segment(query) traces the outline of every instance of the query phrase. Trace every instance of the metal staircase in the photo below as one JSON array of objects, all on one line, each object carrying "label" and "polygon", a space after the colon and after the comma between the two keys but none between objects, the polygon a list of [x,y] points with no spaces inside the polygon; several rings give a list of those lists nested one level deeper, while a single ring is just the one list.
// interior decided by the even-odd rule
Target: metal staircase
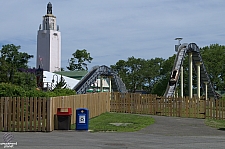
[{"label": "metal staircase", "polygon": [[217,95],[213,87],[207,72],[200,54],[200,50],[198,46],[194,43],[190,43],[190,44],[185,43],[181,45],[180,45],[178,49],[178,53],[177,53],[174,65],[172,71],[171,75],[175,69],[178,70],[178,75],[175,82],[173,83],[171,83],[171,79],[169,82],[167,86],[166,92],[165,92],[164,96],[168,97],[172,97],[174,94],[180,74],[180,69],[183,63],[184,58],[186,54],[186,53],[191,52],[192,54],[193,65],[195,70],[197,70],[197,65],[195,65],[199,62],[201,63],[200,68],[200,80],[201,86],[203,90],[205,89],[205,85],[204,82],[208,82],[207,88],[209,97],[213,97],[217,99]]},{"label": "metal staircase", "polygon": [[102,66],[98,66],[94,68],[86,75],[84,77],[74,88],[74,89],[77,93],[78,94],[85,94],[87,91],[91,86],[98,78],[100,76],[107,76],[112,77],[112,90],[115,91],[121,92],[123,93],[127,92],[125,85],[119,77],[108,67],[104,65]]}]

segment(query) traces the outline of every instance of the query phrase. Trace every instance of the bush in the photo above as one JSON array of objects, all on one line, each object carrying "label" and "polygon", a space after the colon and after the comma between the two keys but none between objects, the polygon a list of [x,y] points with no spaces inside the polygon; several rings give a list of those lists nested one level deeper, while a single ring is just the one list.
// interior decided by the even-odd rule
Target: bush
[{"label": "bush", "polygon": [[24,97],[26,94],[26,92],[22,87],[18,86],[8,83],[0,83],[0,97]]},{"label": "bush", "polygon": [[49,91],[45,92],[37,89],[38,88],[33,88],[29,90],[25,90],[23,87],[8,83],[0,83],[0,97],[49,97],[64,96],[75,95],[76,93],[76,92],[70,89],[56,89],[53,91]]},{"label": "bush", "polygon": [[52,93],[55,94],[50,97],[55,96],[65,96],[74,95],[77,93],[75,91],[67,88],[63,89],[54,89]]}]

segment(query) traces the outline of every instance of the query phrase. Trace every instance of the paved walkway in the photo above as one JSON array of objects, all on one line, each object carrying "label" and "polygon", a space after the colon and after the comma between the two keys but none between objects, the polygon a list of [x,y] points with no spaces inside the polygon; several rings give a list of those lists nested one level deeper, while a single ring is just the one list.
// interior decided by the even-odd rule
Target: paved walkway
[{"label": "paved walkway", "polygon": [[[159,116],[152,116],[156,120],[155,124],[149,126],[137,132],[127,133],[92,133],[88,132],[66,131],[56,131],[48,133],[33,132],[19,133],[13,132],[14,138],[12,142],[16,142],[19,144],[13,147],[16,149],[40,149],[38,148],[55,149],[159,149],[163,148],[168,149],[215,149],[225,149],[225,131],[221,131],[216,129],[205,126],[203,119],[179,118]],[[1,136],[3,136],[4,132],[0,132],[0,142],[4,142]],[[0,146],[0,149],[4,147]]]},{"label": "paved walkway", "polygon": [[154,116],[150,116],[153,117],[155,119],[155,123],[152,125],[138,132],[140,132],[140,133],[160,135],[169,136],[225,136],[225,131],[219,130],[209,127],[204,124],[205,119],[184,118],[176,117],[155,116]]}]

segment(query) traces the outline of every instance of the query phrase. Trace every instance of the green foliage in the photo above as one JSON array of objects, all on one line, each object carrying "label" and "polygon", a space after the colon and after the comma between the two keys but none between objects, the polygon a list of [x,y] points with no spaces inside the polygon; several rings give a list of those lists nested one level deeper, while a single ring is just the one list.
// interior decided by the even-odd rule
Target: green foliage
[{"label": "green foliage", "polygon": [[224,130],[225,128],[225,121],[223,120],[208,119],[207,119],[206,118],[205,123],[207,126],[219,129]]},{"label": "green foliage", "polygon": [[151,93],[154,86],[158,81],[161,77],[161,67],[164,60],[162,58],[158,58],[147,60],[139,58],[129,57],[127,61],[122,60],[118,61],[115,65],[111,65],[111,67],[122,79],[125,84],[127,89],[131,92],[135,92],[137,90],[144,90],[148,92],[149,93]]},{"label": "green foliage", "polygon": [[32,88],[28,90],[25,90],[22,86],[18,86],[10,83],[0,83],[0,97],[49,97],[64,96],[75,95],[76,93],[76,92],[70,89],[55,89],[54,91],[50,92],[51,91],[45,92],[44,92],[36,88]]},{"label": "green foliage", "polygon": [[26,97],[52,97],[46,92],[44,92],[40,90],[36,89],[31,89],[33,90],[26,91]]},{"label": "green foliage", "polygon": [[211,46],[207,46],[200,49],[201,51],[202,58],[206,67],[206,69],[213,84],[216,90],[224,90],[225,88],[225,83],[224,85],[225,77],[225,47],[224,45],[214,44],[209,45]]},{"label": "green foliage", "polygon": [[78,50],[74,53],[72,54],[73,56],[69,61],[69,66],[66,68],[71,71],[78,70],[88,70],[87,63],[85,62],[92,63],[90,62],[94,59],[90,56],[90,53],[86,52],[88,51],[84,49],[82,50]]},{"label": "green foliage", "polygon": [[23,87],[25,90],[30,90],[32,88],[36,88],[37,86],[36,80],[36,76],[33,74],[22,72],[15,72],[13,84],[16,85]]},{"label": "green foliage", "polygon": [[[115,65],[111,65],[111,68],[121,77],[127,88],[130,92],[134,92],[137,90],[144,90],[152,94],[156,94],[162,96],[165,91],[173,68],[176,55],[174,55],[165,60],[161,58],[156,58],[147,60],[139,58],[129,57],[127,61],[123,60],[119,60]],[[225,89],[225,46],[216,44],[212,44],[212,45],[200,48],[200,53],[208,74],[209,74],[210,79],[213,86],[216,90],[224,91]],[[183,61],[184,77],[184,96],[188,96],[189,92],[189,75],[188,56],[186,56]],[[197,75],[195,71],[193,71],[193,89],[197,88]],[[180,90],[180,81],[177,81],[177,90]],[[193,93],[196,93],[196,90],[193,90]]]},{"label": "green foliage", "polygon": [[54,89],[54,90],[57,89],[66,89],[67,85],[64,78],[63,79],[62,74],[58,83],[57,81],[57,83]]},{"label": "green foliage", "polygon": [[15,75],[19,68],[28,68],[28,65],[27,65],[30,58],[33,58],[33,55],[30,55],[24,52],[19,52],[20,46],[16,46],[12,44],[6,44],[8,45],[3,45],[1,50],[0,51],[1,56],[0,57],[0,70],[1,74],[0,78],[0,82],[9,82],[13,83],[14,80],[15,82]]},{"label": "green foliage", "polygon": [[161,72],[163,68],[162,67],[164,60],[165,59],[159,58],[154,58],[156,59],[152,59],[144,61],[143,66],[141,68],[141,74],[143,82],[142,84],[142,88],[149,93],[153,93],[153,90],[156,85],[162,78]]},{"label": "green foliage", "polygon": [[14,85],[10,83],[0,83],[0,97],[24,97],[26,96],[26,92],[25,91],[22,87]]},{"label": "green foliage", "polygon": [[163,96],[166,90],[171,73],[173,66],[176,55],[175,54],[171,57],[170,57],[166,60],[162,60],[161,63],[160,71],[160,75],[159,79],[158,79],[153,87],[152,92],[150,93],[155,94],[157,94],[159,96]]},{"label": "green foliage", "polygon": [[[36,80],[36,76],[33,74],[23,72],[19,72],[18,69],[24,69],[28,68],[28,62],[30,58],[33,58],[33,56],[23,52],[19,52],[20,48],[20,46],[16,46],[12,44],[7,44],[9,45],[3,45],[1,50],[0,51],[0,83],[0,97],[47,97],[60,96],[73,95],[76,93],[70,89],[66,89],[66,85],[65,80],[61,77],[60,81],[56,86],[55,90],[51,92],[44,92],[36,88],[37,86]],[[76,53],[76,58],[79,58],[80,54],[80,52]],[[82,62],[83,59],[79,59],[78,62]],[[85,54],[86,53],[84,53],[83,57],[87,58]],[[87,59],[88,61],[92,59],[91,57],[91,59]],[[82,50],[82,52],[85,52],[85,51]]]},{"label": "green foliage", "polygon": [[54,89],[54,91],[49,93],[53,93],[51,95],[51,97],[61,96],[65,96],[74,95],[77,93],[75,91],[67,88],[63,89]]}]

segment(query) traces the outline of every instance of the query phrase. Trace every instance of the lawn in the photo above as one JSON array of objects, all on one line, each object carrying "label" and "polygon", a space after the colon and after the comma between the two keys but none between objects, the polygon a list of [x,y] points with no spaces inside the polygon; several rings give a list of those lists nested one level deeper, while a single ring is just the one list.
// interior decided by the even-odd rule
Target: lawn
[{"label": "lawn", "polygon": [[221,129],[225,130],[225,120],[220,120],[206,119],[205,122],[206,125],[214,128]]},{"label": "lawn", "polygon": [[[113,113],[112,113],[105,113],[98,116],[89,120],[89,130],[92,132],[132,132],[140,130],[154,123],[154,119],[149,116],[138,115],[134,114]],[[74,123],[71,127],[71,129],[75,129],[75,125]]]}]

